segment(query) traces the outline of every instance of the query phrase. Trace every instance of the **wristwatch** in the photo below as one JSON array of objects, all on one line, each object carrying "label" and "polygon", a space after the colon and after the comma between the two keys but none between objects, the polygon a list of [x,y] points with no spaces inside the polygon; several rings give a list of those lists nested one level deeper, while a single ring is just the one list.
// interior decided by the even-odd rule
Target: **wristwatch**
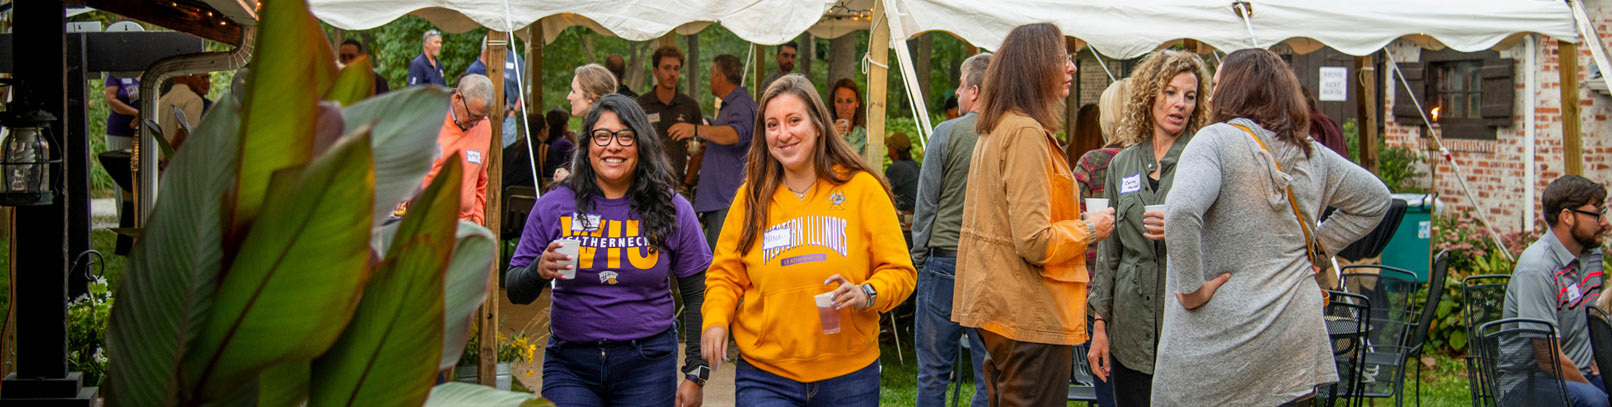
[{"label": "wristwatch", "polygon": [[872,308],[875,303],[877,293],[871,284],[864,283],[860,287],[864,293],[868,297],[867,304],[865,308]]},{"label": "wristwatch", "polygon": [[690,369],[685,373],[686,379],[702,387],[706,384],[709,374],[709,367],[702,365]]}]

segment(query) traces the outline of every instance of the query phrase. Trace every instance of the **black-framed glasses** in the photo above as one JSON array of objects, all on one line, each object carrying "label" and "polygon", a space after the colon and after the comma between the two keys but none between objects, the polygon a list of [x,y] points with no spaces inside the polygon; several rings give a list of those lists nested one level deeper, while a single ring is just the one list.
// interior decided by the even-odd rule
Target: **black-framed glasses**
[{"label": "black-framed glasses", "polygon": [[1607,210],[1605,207],[1596,212],[1587,211],[1574,208],[1566,208],[1573,212],[1593,217],[1599,219],[1604,218],[1606,214]]},{"label": "black-framed glasses", "polygon": [[612,131],[604,129],[594,129],[591,134],[591,138],[596,146],[603,147],[608,147],[613,139],[621,146],[626,147],[633,146],[635,141],[635,132],[630,129],[624,129],[616,131]]}]

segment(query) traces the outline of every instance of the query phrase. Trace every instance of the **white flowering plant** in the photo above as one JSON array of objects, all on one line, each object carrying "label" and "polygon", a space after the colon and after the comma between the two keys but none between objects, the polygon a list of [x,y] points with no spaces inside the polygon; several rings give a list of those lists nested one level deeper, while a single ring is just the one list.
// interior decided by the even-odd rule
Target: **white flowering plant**
[{"label": "white flowering plant", "polygon": [[113,302],[107,280],[98,277],[88,285],[88,293],[79,296],[69,303],[68,317],[69,323],[68,337],[69,347],[69,370],[83,372],[86,385],[98,385],[106,371],[108,359],[105,349],[104,342],[107,322]]}]

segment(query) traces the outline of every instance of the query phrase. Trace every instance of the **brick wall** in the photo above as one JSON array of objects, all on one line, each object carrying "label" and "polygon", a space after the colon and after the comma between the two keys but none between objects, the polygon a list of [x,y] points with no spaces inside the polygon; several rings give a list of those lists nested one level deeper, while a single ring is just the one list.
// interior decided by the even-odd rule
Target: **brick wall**
[{"label": "brick wall", "polygon": [[[1538,201],[1546,185],[1565,171],[1562,129],[1558,46],[1554,37],[1536,36],[1543,39],[1535,47],[1536,80],[1535,105],[1531,112],[1523,95],[1527,92],[1525,48],[1520,40],[1512,47],[1500,50],[1503,57],[1515,59],[1517,99],[1513,126],[1496,129],[1496,141],[1446,139],[1445,143],[1477,200],[1487,210],[1486,219],[1504,232],[1523,230],[1525,217],[1536,218],[1535,229],[1545,228]],[[1595,65],[1587,45],[1578,47],[1581,140],[1584,176],[1604,184],[1612,180],[1612,140],[1608,140],[1608,117],[1612,115],[1612,99],[1584,87]],[[1427,146],[1420,120],[1396,120],[1392,111],[1395,97],[1405,94],[1396,77],[1388,77],[1393,91],[1384,90],[1386,124],[1382,134],[1388,144],[1423,149]],[[1428,164],[1421,167],[1422,173],[1435,173],[1437,191],[1448,209],[1478,212],[1473,201],[1467,198],[1452,167],[1435,152],[1429,152]],[[1588,10],[1604,43],[1611,38],[1612,9],[1603,2],[1591,2]],[[1525,117],[1528,113],[1535,116],[1535,178],[1526,180],[1526,154]],[[1400,40],[1389,47],[1403,61],[1416,52]],[[1535,189],[1532,199],[1525,197],[1526,183],[1534,183]],[[1419,185],[1426,187],[1433,182],[1425,174]]]}]

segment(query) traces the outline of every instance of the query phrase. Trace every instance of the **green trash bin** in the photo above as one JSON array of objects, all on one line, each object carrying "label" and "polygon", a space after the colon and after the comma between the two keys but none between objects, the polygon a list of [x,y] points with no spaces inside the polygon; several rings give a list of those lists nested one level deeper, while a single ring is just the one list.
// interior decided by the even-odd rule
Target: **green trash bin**
[{"label": "green trash bin", "polygon": [[1415,273],[1419,282],[1427,282],[1430,261],[1432,214],[1436,206],[1441,206],[1432,194],[1417,194],[1395,193],[1392,198],[1407,201],[1406,211],[1399,225],[1382,254],[1381,261],[1383,265],[1401,268]]}]

